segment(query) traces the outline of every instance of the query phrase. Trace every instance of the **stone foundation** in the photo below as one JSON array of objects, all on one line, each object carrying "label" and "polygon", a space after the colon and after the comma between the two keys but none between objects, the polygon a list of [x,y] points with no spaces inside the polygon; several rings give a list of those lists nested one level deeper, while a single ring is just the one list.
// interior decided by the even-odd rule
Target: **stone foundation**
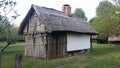
[{"label": "stone foundation", "polygon": [[92,51],[89,49],[84,49],[82,50],[70,51],[66,54],[69,56],[72,56],[85,53],[90,53]]}]

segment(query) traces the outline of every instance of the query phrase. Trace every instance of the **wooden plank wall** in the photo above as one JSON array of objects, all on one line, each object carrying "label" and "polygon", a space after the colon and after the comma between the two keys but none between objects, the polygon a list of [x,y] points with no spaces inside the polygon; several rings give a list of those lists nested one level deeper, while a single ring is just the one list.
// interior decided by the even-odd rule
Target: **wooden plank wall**
[{"label": "wooden plank wall", "polygon": [[29,22],[25,28],[24,32],[26,36],[25,37],[26,44],[25,51],[25,56],[33,57],[40,58],[46,58],[46,54],[45,43],[46,36],[42,35],[41,36],[41,32],[44,32],[45,28],[44,30],[45,26],[46,25],[42,24],[42,22],[36,14],[35,12],[33,15],[29,20]]},{"label": "wooden plank wall", "polygon": [[67,47],[66,49],[67,45],[67,36],[65,35],[61,35],[58,39],[58,57],[62,57],[66,56],[67,52]]},{"label": "wooden plank wall", "polygon": [[34,37],[35,43],[33,41],[33,36],[31,35],[27,35],[26,38],[26,43],[25,52],[25,56],[37,58],[40,58],[45,59],[46,58],[46,54],[45,43],[44,45],[45,41],[45,38],[44,40],[45,36],[40,34],[36,34]]},{"label": "wooden plank wall", "polygon": [[67,38],[66,40],[66,35],[62,35],[64,34],[60,35],[50,35],[48,38],[48,59],[51,59],[58,58],[66,56],[67,50],[66,52],[67,40],[66,42]]},{"label": "wooden plank wall", "polygon": [[35,53],[34,57],[39,58],[46,59],[46,51],[45,44],[46,36],[45,35],[37,34],[36,36],[35,49]]},{"label": "wooden plank wall", "polygon": [[67,44],[67,40],[66,35],[54,35],[56,36],[52,35],[49,35],[47,39],[49,41],[47,42],[48,46],[47,44],[48,48],[47,47],[48,50],[46,54],[46,45],[45,47],[46,41],[46,36],[45,35],[37,34],[33,37],[35,38],[35,43],[33,43],[33,39],[32,35],[26,35],[26,44],[25,51],[25,55],[30,57],[39,58],[46,59],[47,56],[47,59],[52,59],[56,58],[65,57],[67,53],[67,49],[66,51],[67,47],[66,49]]},{"label": "wooden plank wall", "polygon": [[25,52],[25,56],[33,57],[34,55],[33,50],[34,52],[33,46],[33,42],[32,35],[26,35],[25,38],[26,43]]}]

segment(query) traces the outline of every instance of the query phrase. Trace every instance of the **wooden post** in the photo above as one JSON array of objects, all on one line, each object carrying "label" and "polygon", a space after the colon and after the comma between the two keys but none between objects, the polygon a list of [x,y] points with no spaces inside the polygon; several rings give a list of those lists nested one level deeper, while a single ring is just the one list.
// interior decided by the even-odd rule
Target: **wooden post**
[{"label": "wooden post", "polygon": [[90,35],[90,52],[92,52],[92,35]]},{"label": "wooden post", "polygon": [[15,63],[14,68],[21,68],[22,59],[22,55],[20,54],[16,54],[15,59]]},{"label": "wooden post", "polygon": [[48,38],[47,33],[45,33],[46,39],[45,37],[46,43],[45,42],[46,52],[46,60],[50,59],[49,58],[48,53]]},{"label": "wooden post", "polygon": [[0,52],[0,68],[1,68],[1,67],[2,55],[3,52]]}]

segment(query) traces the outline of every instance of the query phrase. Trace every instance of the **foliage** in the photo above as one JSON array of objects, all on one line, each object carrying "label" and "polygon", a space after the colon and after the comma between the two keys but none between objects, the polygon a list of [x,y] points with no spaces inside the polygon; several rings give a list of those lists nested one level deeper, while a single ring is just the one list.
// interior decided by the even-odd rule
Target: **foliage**
[{"label": "foliage", "polygon": [[116,31],[119,24],[120,24],[119,20],[120,22],[119,17],[120,19],[120,14],[118,13],[120,10],[118,10],[118,6],[113,5],[111,2],[105,1],[103,1],[99,3],[99,5],[96,10],[96,14],[97,14],[95,18],[94,16],[94,18],[90,20],[90,24],[99,32],[99,39],[104,40],[108,41],[107,40],[110,35],[112,35],[113,32],[118,32]]},{"label": "foliage", "polygon": [[86,18],[85,13],[81,8],[76,8],[73,14],[75,16],[79,16],[77,17],[84,18],[86,20],[87,20],[87,16]]},{"label": "foliage", "polygon": [[[22,63],[22,68],[119,68],[120,66],[120,59],[119,61],[120,55],[119,56],[120,52],[120,46],[113,46],[110,44],[94,44],[93,47],[93,52],[89,53],[79,54],[81,55],[71,56],[67,57],[53,60],[37,60],[39,59],[35,60],[33,57],[33,59],[27,58],[23,56]],[[16,43],[18,44],[13,44],[6,49],[3,55],[2,60],[2,67],[0,68],[14,68],[15,56],[15,54],[19,53],[23,54],[24,52],[24,47],[25,47],[24,43]],[[3,47],[1,43],[0,48],[2,48]]]},{"label": "foliage", "polygon": [[12,28],[14,29],[13,33],[14,37],[13,35],[14,38],[14,41],[17,42],[21,42],[25,41],[25,36],[23,35],[19,35],[18,33],[18,29],[20,28],[17,27]]},{"label": "foliage", "polygon": [[[8,43],[11,42],[11,43],[14,43],[14,42],[24,41],[24,36],[23,35],[20,35],[18,34],[18,27],[15,27],[11,25],[9,23],[7,23],[8,25],[3,26],[5,27],[5,30],[2,30],[0,34],[0,40],[1,42],[6,42]],[[7,26],[9,26],[7,27]],[[6,26],[6,27],[5,26]]]},{"label": "foliage", "polygon": [[98,17],[99,15],[107,13],[108,15],[108,13],[112,13],[113,12],[114,14],[113,5],[111,2],[106,1],[102,1],[102,3],[101,1],[96,9],[96,13]]},{"label": "foliage", "polygon": [[17,3],[12,1],[6,0],[1,0],[0,3],[0,41],[6,41],[7,43],[14,42],[17,35],[15,34],[18,34],[14,31],[16,31],[14,26],[12,25],[14,24],[13,21],[15,19],[20,15],[18,14],[16,9],[15,8],[15,7]]},{"label": "foliage", "polygon": [[120,6],[120,0],[112,0],[112,1],[115,5]]},{"label": "foliage", "polygon": [[115,4],[116,8],[115,6],[116,14],[113,16],[116,17],[116,21],[118,24],[118,25],[114,32],[112,33],[117,36],[120,34],[120,0],[113,0],[111,1]]},{"label": "foliage", "polygon": [[91,25],[94,21],[95,21],[96,17],[91,18],[89,21]]},{"label": "foliage", "polygon": [[17,9],[16,11],[15,7],[17,3],[12,1],[6,0],[1,0],[0,3],[0,10],[1,8],[0,13],[0,20],[2,20],[7,19],[7,20],[11,18],[13,18],[11,20],[15,19],[20,15],[17,13]]},{"label": "foliage", "polygon": [[4,21],[0,23],[0,30],[1,28],[0,33],[0,40],[2,41],[11,42],[13,40],[13,36],[12,32],[14,32],[13,28],[7,20],[4,20]]}]

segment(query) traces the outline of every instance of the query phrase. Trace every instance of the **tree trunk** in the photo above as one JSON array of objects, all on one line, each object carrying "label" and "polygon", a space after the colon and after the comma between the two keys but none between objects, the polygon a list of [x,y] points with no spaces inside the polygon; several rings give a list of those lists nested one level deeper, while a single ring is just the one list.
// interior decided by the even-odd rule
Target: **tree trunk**
[{"label": "tree trunk", "polygon": [[7,45],[1,49],[1,53],[2,52],[12,43],[7,43]]}]

